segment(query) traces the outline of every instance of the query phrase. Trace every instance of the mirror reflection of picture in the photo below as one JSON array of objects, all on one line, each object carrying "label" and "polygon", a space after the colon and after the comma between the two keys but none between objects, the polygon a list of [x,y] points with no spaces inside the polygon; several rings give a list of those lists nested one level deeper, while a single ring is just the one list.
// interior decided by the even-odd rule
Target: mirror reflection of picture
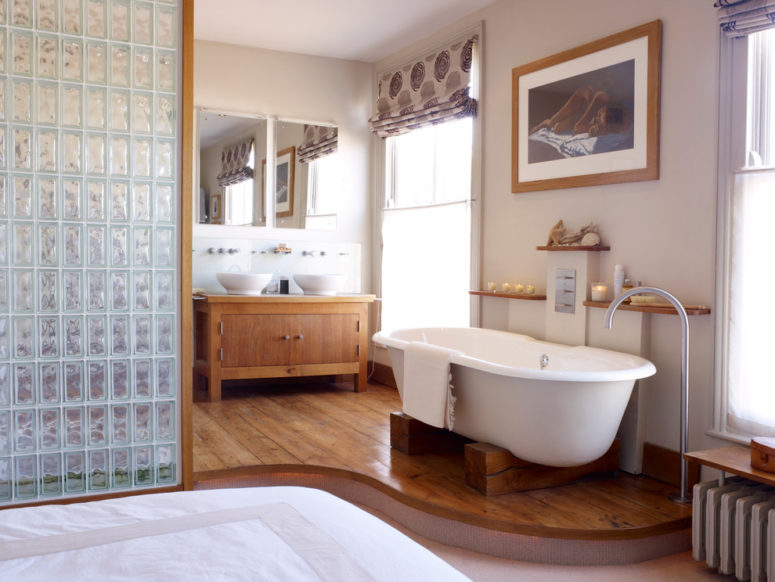
[{"label": "mirror reflection of picture", "polygon": [[204,188],[200,188],[200,195],[199,206],[200,212],[199,219],[199,223],[207,223],[209,220],[210,209],[209,204],[209,196]]},{"label": "mirror reflection of picture", "polygon": [[[295,145],[277,152],[276,162],[275,185],[275,215],[278,217],[288,217],[293,216],[294,188],[295,158]],[[263,160],[262,167],[262,171],[264,178],[262,181],[262,197],[264,196],[266,177],[266,160]]]},{"label": "mirror reflection of picture", "polygon": [[211,195],[210,200],[210,219],[212,223],[220,223],[222,219],[222,197],[220,193]]}]

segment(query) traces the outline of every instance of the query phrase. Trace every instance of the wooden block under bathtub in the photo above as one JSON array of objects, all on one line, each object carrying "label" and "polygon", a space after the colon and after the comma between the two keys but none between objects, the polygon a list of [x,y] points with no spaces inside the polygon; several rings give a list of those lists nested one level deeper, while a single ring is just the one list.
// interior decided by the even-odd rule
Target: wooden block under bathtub
[{"label": "wooden block under bathtub", "polygon": [[391,447],[409,455],[443,452],[462,448],[465,443],[472,441],[445,429],[435,427],[422,422],[402,412],[393,412],[390,416],[390,425]]},{"label": "wooden block under bathtub", "polygon": [[619,441],[617,438],[607,452],[600,458],[590,463],[574,467],[552,467],[531,463],[515,457],[507,449],[486,443],[472,443],[465,445],[465,475],[467,484],[484,495],[499,495],[521,491],[559,486],[569,483],[589,474],[616,471],[619,464]]}]

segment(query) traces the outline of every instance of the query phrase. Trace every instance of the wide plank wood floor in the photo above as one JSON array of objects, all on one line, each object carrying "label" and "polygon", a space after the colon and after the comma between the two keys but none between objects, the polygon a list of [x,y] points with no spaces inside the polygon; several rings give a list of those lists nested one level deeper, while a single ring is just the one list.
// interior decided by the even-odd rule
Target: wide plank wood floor
[{"label": "wide plank wood floor", "polygon": [[194,439],[194,479],[199,480],[215,471],[263,465],[302,465],[341,469],[370,477],[399,493],[440,510],[470,515],[473,521],[546,528],[590,534],[652,532],[656,534],[688,527],[691,508],[674,503],[666,497],[674,488],[654,480],[619,472],[616,476],[595,477],[561,487],[490,497],[484,496],[465,485],[462,451],[445,454],[406,455],[390,448],[389,413],[402,409],[396,389],[371,383],[366,392],[355,393],[349,384],[265,382],[224,388],[222,402],[195,402],[193,417]]}]

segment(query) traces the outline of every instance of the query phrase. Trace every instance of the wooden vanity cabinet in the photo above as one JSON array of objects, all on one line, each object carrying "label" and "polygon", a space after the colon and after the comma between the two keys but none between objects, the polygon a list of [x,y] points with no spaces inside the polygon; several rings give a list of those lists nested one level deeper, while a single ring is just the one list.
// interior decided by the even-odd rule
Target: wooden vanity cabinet
[{"label": "wooden vanity cabinet", "polygon": [[194,300],[195,320],[195,373],[208,379],[209,401],[220,401],[222,380],[345,374],[353,374],[355,391],[366,389],[368,349],[368,305],[375,297],[371,295],[334,296],[261,296],[257,297],[209,295]]}]

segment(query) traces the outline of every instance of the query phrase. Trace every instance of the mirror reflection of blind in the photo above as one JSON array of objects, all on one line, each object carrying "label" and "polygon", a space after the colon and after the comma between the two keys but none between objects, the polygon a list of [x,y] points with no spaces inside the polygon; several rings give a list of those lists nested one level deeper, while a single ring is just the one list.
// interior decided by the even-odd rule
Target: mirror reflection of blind
[{"label": "mirror reflection of blind", "polygon": [[297,148],[297,159],[299,163],[308,163],[336,152],[338,148],[338,128],[325,126],[305,124],[303,129],[304,133],[304,137],[302,142]]},{"label": "mirror reflection of blind", "polygon": [[239,183],[254,177],[254,172],[252,163],[254,138],[251,137],[239,143],[223,149],[221,159],[221,171],[217,176],[217,181],[219,186],[223,187]]}]

